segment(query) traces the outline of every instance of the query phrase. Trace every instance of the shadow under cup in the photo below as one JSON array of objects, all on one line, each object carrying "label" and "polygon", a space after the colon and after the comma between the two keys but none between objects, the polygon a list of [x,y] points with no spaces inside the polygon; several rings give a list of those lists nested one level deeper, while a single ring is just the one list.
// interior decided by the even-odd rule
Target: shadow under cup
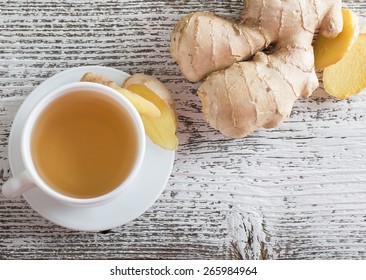
[{"label": "shadow under cup", "polygon": [[92,84],[91,88],[87,88],[87,82],[82,85],[70,88],[53,96],[37,105],[33,113],[35,117],[31,120],[24,138],[28,140],[28,149],[29,153],[25,153],[26,162],[32,162],[28,168],[35,173],[39,181],[34,183],[40,187],[69,200],[86,201],[94,201],[104,197],[109,197],[126,184],[136,173],[141,164],[143,151],[145,145],[142,124],[137,112],[125,98],[115,91],[103,86]]}]

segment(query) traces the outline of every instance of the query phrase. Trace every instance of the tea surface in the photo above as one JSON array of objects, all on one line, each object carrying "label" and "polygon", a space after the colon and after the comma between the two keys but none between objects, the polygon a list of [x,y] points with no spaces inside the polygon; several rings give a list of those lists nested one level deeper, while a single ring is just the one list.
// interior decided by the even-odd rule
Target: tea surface
[{"label": "tea surface", "polygon": [[63,96],[53,101],[41,114],[34,128],[31,144],[32,155],[37,171],[46,183],[59,192],[65,195],[78,198],[89,198],[101,196],[115,189],[129,174],[135,161],[137,150],[136,131],[129,115],[108,98],[98,95],[93,92],[79,91]]}]

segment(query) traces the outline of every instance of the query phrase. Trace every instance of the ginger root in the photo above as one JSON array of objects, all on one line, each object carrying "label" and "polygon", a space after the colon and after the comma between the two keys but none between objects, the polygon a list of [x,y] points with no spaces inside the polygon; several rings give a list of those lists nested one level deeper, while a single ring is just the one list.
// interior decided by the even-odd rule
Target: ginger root
[{"label": "ginger root", "polygon": [[[269,0],[245,0],[245,8],[240,22],[223,19],[212,13],[194,13],[182,18],[175,27],[171,36],[171,55],[178,64],[183,74],[191,81],[198,81],[209,76],[197,90],[202,102],[202,110],[210,125],[229,137],[243,137],[262,127],[267,128],[275,127],[290,115],[294,102],[301,96],[308,97],[318,86],[318,81],[314,67],[314,57],[312,42],[316,30],[320,28],[320,33],[328,38],[334,38],[343,30],[342,0],[305,0],[291,1]],[[267,55],[260,51],[271,44],[275,44],[272,54]],[[254,55],[252,61],[242,61]]]},{"label": "ginger root", "polygon": [[101,84],[112,88],[120,93],[129,100],[136,109],[139,112],[140,116],[145,116],[149,118],[156,118],[160,117],[161,113],[157,106],[156,106],[151,102],[140,96],[125,89],[118,86],[117,84],[105,77],[95,73],[89,72],[84,74],[80,81],[85,82],[92,82]]},{"label": "ginger root", "polygon": [[335,38],[331,39],[319,34],[314,47],[315,65],[315,70],[321,70],[340,61],[346,54],[349,51],[356,40],[359,34],[359,30],[358,17],[350,10],[344,9],[342,10],[343,20],[343,29],[341,33]]},{"label": "ginger root", "polygon": [[154,143],[165,149],[172,150],[176,150],[178,145],[178,139],[176,135],[177,127],[177,119],[174,102],[169,91],[160,81],[153,77],[142,74],[135,74],[127,79],[122,86],[124,88],[139,95],[145,99],[151,101],[154,105],[158,107],[161,113],[160,117],[151,119],[147,116],[141,116],[145,129],[146,133],[152,141]]},{"label": "ginger root", "polygon": [[358,38],[355,43],[345,56],[339,62],[324,69],[323,76],[323,81],[325,89],[332,96],[342,99],[348,98],[361,92],[366,86],[366,34],[361,34]]}]

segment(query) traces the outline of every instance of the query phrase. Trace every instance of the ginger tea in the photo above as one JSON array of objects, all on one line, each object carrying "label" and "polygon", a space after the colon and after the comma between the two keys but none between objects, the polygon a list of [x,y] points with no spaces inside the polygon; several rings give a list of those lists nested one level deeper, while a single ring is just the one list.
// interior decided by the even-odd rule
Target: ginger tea
[{"label": "ginger tea", "polygon": [[62,96],[52,102],[40,115],[34,128],[31,143],[31,150],[33,161],[38,173],[47,184],[59,193],[76,198],[91,198],[103,195],[118,187],[127,177],[133,168],[137,153],[137,133],[133,123],[128,113],[112,100],[92,91],[77,91]]}]

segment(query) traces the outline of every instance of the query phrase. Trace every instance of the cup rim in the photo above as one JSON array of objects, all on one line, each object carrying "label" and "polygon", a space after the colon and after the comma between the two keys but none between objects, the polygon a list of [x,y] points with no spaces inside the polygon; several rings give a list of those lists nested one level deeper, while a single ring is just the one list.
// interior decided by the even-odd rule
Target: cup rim
[{"label": "cup rim", "polygon": [[[60,201],[73,204],[84,205],[97,204],[113,198],[120,194],[136,176],[139,171],[142,164],[145,152],[146,142],[146,137],[143,124],[140,115],[127,98],[117,91],[104,85],[88,82],[75,82],[60,87],[50,92],[37,103],[31,111],[25,124],[21,134],[21,155],[26,170],[27,170],[36,186],[49,195]],[[136,137],[138,142],[137,149],[136,158],[131,171],[121,184],[111,191],[103,195],[90,198],[78,198],[65,195],[56,191],[45,182],[38,173],[32,159],[30,144],[31,136],[34,126],[37,122],[39,116],[52,101],[66,94],[78,90],[91,90],[117,102],[129,115],[133,123],[136,130]]]}]

